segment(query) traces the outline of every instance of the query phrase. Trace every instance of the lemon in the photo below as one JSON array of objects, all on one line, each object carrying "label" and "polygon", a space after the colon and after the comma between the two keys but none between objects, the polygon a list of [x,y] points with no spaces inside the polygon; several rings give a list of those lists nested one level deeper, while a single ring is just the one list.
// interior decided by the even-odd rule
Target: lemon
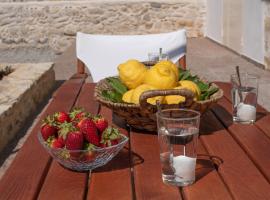
[{"label": "lemon", "polygon": [[130,89],[132,90],[129,90],[123,94],[122,99],[124,102],[128,103],[132,103],[131,98],[134,91],[134,89]]},{"label": "lemon", "polygon": [[177,79],[173,71],[170,67],[164,67],[163,65],[159,65],[157,64],[151,68],[146,72],[145,77],[143,82],[146,84],[150,85],[158,89],[170,89],[175,87],[176,85],[177,87]]},{"label": "lemon", "polygon": [[157,66],[161,66],[170,68],[174,73],[176,77],[177,81],[179,77],[179,73],[178,68],[172,61],[166,60],[164,60],[159,62],[155,65]]},{"label": "lemon", "polygon": [[198,100],[201,94],[201,92],[199,88],[196,83],[193,82],[189,80],[181,80],[183,81],[179,81],[179,85],[183,87],[192,91],[195,95],[195,100]]},{"label": "lemon", "polygon": [[[151,90],[155,90],[156,88],[150,85],[144,84],[141,85],[134,89],[131,99],[132,103],[137,104],[139,104],[140,97],[143,92]],[[163,97],[159,96],[155,97],[149,98],[148,97],[147,102],[153,105],[155,105],[157,100],[159,100],[161,102],[163,101]]]},{"label": "lemon", "polygon": [[[178,104],[184,102],[185,102],[185,97],[178,95],[167,95],[169,96],[165,96],[165,103],[168,104]],[[177,87],[173,88],[175,89],[182,89],[185,87],[179,86]]]},{"label": "lemon", "polygon": [[127,61],[126,62],[119,65],[118,68],[119,76],[121,80],[129,89],[133,89],[140,85],[143,82],[145,73],[147,70],[147,69],[144,64],[143,64],[137,60],[133,59]]}]

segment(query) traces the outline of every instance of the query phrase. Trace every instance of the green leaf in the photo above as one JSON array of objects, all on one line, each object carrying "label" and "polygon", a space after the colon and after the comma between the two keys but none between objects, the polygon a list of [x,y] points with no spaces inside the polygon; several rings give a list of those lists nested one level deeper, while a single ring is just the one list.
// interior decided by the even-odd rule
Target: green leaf
[{"label": "green leaf", "polygon": [[206,100],[208,93],[206,92],[204,93],[202,93],[199,98],[200,101],[205,100]]},{"label": "green leaf", "polygon": [[218,91],[219,89],[215,87],[211,88],[210,88],[208,92],[209,93],[209,97]]},{"label": "green leaf", "polygon": [[196,81],[195,82],[199,88],[201,92],[207,91],[209,88],[209,84],[203,82],[203,81],[198,80]]},{"label": "green leaf", "polygon": [[189,80],[196,83],[198,79],[199,78],[195,75],[196,76],[191,76],[186,78],[185,80]]},{"label": "green leaf", "polygon": [[113,91],[103,90],[102,92],[102,96],[106,99],[115,103],[119,103],[122,102],[122,95],[117,92]]},{"label": "green leaf", "polygon": [[183,70],[179,77],[179,80],[186,80],[191,77],[190,71],[188,70],[184,71]]},{"label": "green leaf", "polygon": [[215,87],[213,88],[209,88],[208,90],[201,94],[200,98],[198,99],[201,100],[206,100],[210,98],[210,96],[217,92],[219,89]]},{"label": "green leaf", "polygon": [[126,86],[117,78],[113,77],[108,78],[106,79],[108,82],[116,92],[122,95],[128,90]]}]

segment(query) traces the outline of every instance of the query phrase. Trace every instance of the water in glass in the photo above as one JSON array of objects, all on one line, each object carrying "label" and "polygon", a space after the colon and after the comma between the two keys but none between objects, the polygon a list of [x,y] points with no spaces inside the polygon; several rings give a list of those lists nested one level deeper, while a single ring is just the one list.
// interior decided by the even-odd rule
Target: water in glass
[{"label": "water in glass", "polygon": [[181,127],[167,129],[164,127],[160,127],[159,130],[160,157],[162,170],[162,176],[163,182],[172,185],[183,186],[192,184],[195,180],[196,153],[196,149],[199,129],[193,126],[186,128],[179,128]]}]

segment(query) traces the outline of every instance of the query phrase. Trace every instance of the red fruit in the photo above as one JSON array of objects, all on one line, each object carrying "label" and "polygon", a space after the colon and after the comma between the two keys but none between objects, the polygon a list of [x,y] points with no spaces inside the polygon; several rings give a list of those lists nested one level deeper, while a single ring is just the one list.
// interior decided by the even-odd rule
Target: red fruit
[{"label": "red fruit", "polygon": [[91,151],[84,153],[83,158],[82,156],[82,161],[87,162],[94,161],[96,157],[96,156],[95,152]]},{"label": "red fruit", "polygon": [[102,134],[101,137],[100,147],[107,147],[115,145],[119,143],[121,137],[120,132],[118,129],[110,127],[109,127],[105,129]]},{"label": "red fruit", "polygon": [[70,118],[68,114],[67,113],[62,111],[63,112],[57,112],[55,115],[57,121],[61,123],[68,122],[70,122]]},{"label": "red fruit", "polygon": [[99,137],[97,129],[94,122],[90,119],[86,119],[88,118],[84,119],[83,119],[78,125],[85,138],[88,142],[97,146],[99,146],[100,141],[100,137]]},{"label": "red fruit", "polygon": [[54,127],[50,125],[46,124],[43,126],[42,126],[41,130],[41,134],[44,140],[46,141],[50,136],[54,136],[57,132],[57,129]]},{"label": "red fruit", "polygon": [[81,130],[83,122],[85,119],[83,119],[79,121],[76,126]]},{"label": "red fruit", "polygon": [[69,115],[71,119],[71,121],[74,121],[75,119],[75,121],[82,118],[84,116],[84,112],[83,109],[79,108],[74,108],[70,113],[70,115]]},{"label": "red fruit", "polygon": [[65,145],[65,140],[63,136],[59,136],[58,138],[59,142],[60,142]]},{"label": "red fruit", "polygon": [[70,150],[81,150],[83,146],[83,134],[81,132],[77,131],[73,132],[69,132],[66,138],[65,143],[67,149]]},{"label": "red fruit", "polygon": [[45,118],[41,127],[41,134],[44,140],[47,141],[47,139],[51,136],[52,136],[56,135],[57,131],[58,131],[53,119],[51,116],[49,116]]},{"label": "red fruit", "polygon": [[93,120],[96,126],[100,133],[102,133],[108,126],[108,121],[104,118],[101,116],[99,115],[95,117],[94,118]]},{"label": "red fruit", "polygon": [[64,143],[60,140],[55,138],[51,141],[50,146],[52,148],[63,148],[64,147]]},{"label": "red fruit", "polygon": [[84,146],[84,148],[82,149],[86,150],[88,150],[84,152],[81,157],[81,160],[85,162],[89,162],[95,160],[96,156],[94,149],[95,147],[94,145],[89,143],[85,143]]},{"label": "red fruit", "polygon": [[74,108],[70,113],[70,115],[69,115],[71,119],[71,121],[73,121],[77,122],[83,119],[84,118],[91,118],[91,114],[87,112],[83,111],[85,110],[81,108]]},{"label": "red fruit", "polygon": [[120,139],[114,139],[116,140],[111,140],[111,145],[114,146],[112,145],[117,145],[119,143]]},{"label": "red fruit", "polygon": [[61,142],[65,144],[66,143],[66,139],[68,135],[71,132],[75,132],[79,130],[74,126],[72,122],[65,122],[61,124],[60,123],[59,128],[60,128],[58,132],[58,138]]}]

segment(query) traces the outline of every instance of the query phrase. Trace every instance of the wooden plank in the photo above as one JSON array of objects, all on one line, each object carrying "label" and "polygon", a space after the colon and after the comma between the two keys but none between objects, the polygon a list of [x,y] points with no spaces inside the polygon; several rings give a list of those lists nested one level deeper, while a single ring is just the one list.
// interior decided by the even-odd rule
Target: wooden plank
[{"label": "wooden plank", "polygon": [[46,200],[48,199],[53,200],[66,199],[64,200],[84,199],[85,189],[88,179],[88,173],[86,172],[77,172],[66,169],[55,161],[53,161],[49,171],[39,195],[38,199],[42,199]]},{"label": "wooden plank", "polygon": [[[244,150],[251,158],[256,165],[262,172],[270,183],[270,159],[269,161],[270,153],[270,138],[265,135],[263,131],[256,126],[252,125],[235,124],[233,123],[228,123],[232,118],[230,111],[231,105],[227,99],[223,98],[218,103],[218,105],[214,106],[212,109],[220,121],[224,121],[224,123],[228,129],[231,134],[236,140]],[[220,107],[224,108],[224,111],[220,112]],[[225,113],[228,112],[229,114]]]},{"label": "wooden plank", "polygon": [[86,83],[83,87],[81,92],[84,96],[84,98],[78,98],[78,99],[76,103],[76,107],[82,107],[87,111],[93,114],[97,114],[99,111],[100,106],[98,102],[95,100],[94,95],[94,89],[96,84],[92,83]]},{"label": "wooden plank", "polygon": [[207,115],[208,120],[206,126],[211,127],[208,131],[204,131],[200,137],[201,140],[209,153],[218,157],[222,159],[223,163],[219,166],[218,171],[231,193],[234,199],[246,199],[244,200],[253,199],[270,199],[270,185],[261,173],[240,146],[211,112],[208,112]]},{"label": "wooden plank", "polygon": [[[132,199],[132,188],[130,166],[130,158],[129,145],[127,144],[124,149],[121,150],[118,155],[114,158],[107,164],[97,169],[93,170],[91,174],[87,199],[95,200],[96,199],[116,199],[121,200]],[[100,114],[106,118],[111,125],[112,123],[112,114],[111,110],[105,107],[101,107]],[[120,131],[124,134],[128,135],[127,130],[121,128]]]},{"label": "wooden plank", "polygon": [[[183,194],[185,198],[190,200],[205,199],[209,200],[224,199],[228,200],[232,198],[226,186],[216,170],[214,164],[217,168],[221,164],[219,158],[212,158],[210,154],[208,153],[199,140],[198,143],[198,156],[196,166],[196,181],[193,185],[183,188]],[[202,119],[201,124],[205,124],[208,120],[207,116]],[[203,131],[207,131],[208,126],[202,126]],[[211,126],[211,130],[213,130],[212,128]]]},{"label": "wooden plank", "polygon": [[47,153],[39,143],[37,139],[37,134],[40,129],[41,121],[46,115],[51,114],[56,111],[63,110],[69,110],[72,106],[79,91],[81,87],[83,80],[77,83],[73,83],[68,81],[60,87],[55,95],[54,99],[50,102],[48,106],[42,113],[39,117],[39,120],[32,130],[29,137],[14,160],[12,164],[5,174],[1,180],[0,185],[0,199],[21,199],[19,200],[25,199],[27,200],[36,198],[42,185],[43,181],[47,174],[47,172],[51,162],[51,159]]},{"label": "wooden plank", "polygon": [[[55,161],[53,161],[51,168],[45,180],[42,188],[40,192],[39,199],[68,199],[72,200],[75,199],[84,199],[86,192],[88,183],[88,179],[89,173],[87,172],[82,172],[80,173],[66,169],[61,166]],[[77,100],[75,106],[85,108],[85,110],[90,112],[93,114],[97,114],[99,105],[93,98],[94,84],[84,84],[79,95]]]},{"label": "wooden plank", "polygon": [[[171,199],[169,200],[178,199],[182,199],[180,192],[178,187],[174,187],[164,184],[161,177],[161,168],[159,154],[159,148],[158,139],[156,135],[145,134],[141,133],[133,132],[130,133],[130,137],[132,156],[135,163],[133,165],[136,196],[137,199]],[[139,159],[144,162],[138,162],[138,158]]]},{"label": "wooden plank", "polygon": [[270,124],[269,126],[270,122],[270,114],[269,114],[265,116],[264,117],[257,121],[256,121],[255,125],[259,128],[270,138]]}]

